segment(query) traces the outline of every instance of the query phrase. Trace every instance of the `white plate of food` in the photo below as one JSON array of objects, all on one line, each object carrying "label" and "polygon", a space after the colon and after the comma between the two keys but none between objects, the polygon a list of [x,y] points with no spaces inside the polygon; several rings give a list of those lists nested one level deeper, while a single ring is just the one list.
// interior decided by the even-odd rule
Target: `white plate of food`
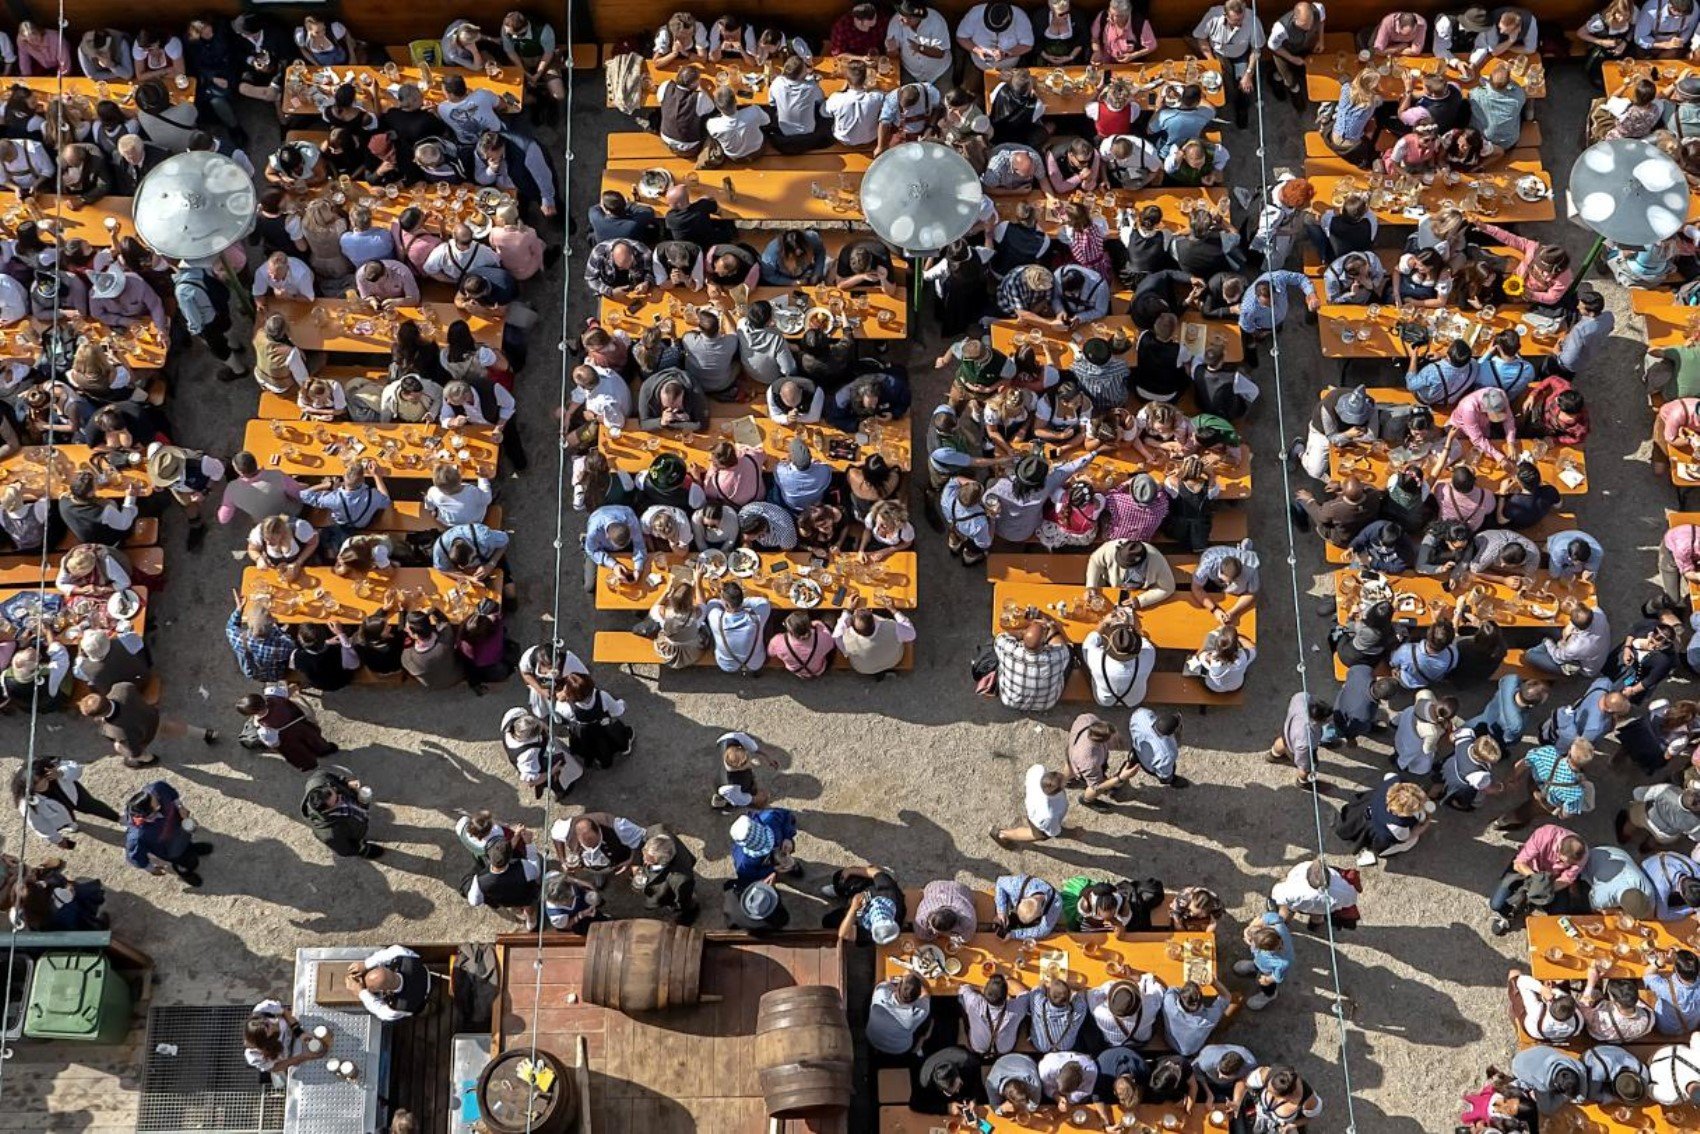
[{"label": "white plate of food", "polygon": [[1212,92],[1220,90],[1223,80],[1219,72],[1211,70],[1202,72],[1199,78],[1199,84],[1204,91]]},{"label": "white plate of food", "polygon": [[788,597],[797,609],[812,609],[819,606],[824,600],[824,593],[820,585],[812,579],[798,578],[791,583]]},{"label": "white plate of food", "polygon": [[1529,173],[1519,178],[1514,186],[1517,196],[1528,203],[1540,200],[1547,196],[1547,186],[1539,177]]},{"label": "white plate of food", "polygon": [[809,329],[818,329],[830,335],[836,328],[837,319],[831,311],[824,307],[816,306],[808,309],[804,316],[804,328]]},{"label": "white plate of food", "polygon": [[946,959],[942,950],[937,945],[928,944],[919,946],[914,955],[913,964],[922,976],[936,976],[944,974],[946,970]]},{"label": "white plate of food", "polygon": [[728,561],[727,556],[724,552],[717,549],[709,549],[698,555],[697,566],[705,577],[716,578],[723,576],[728,571]]},{"label": "white plate of food", "polygon": [[790,305],[776,305],[771,309],[775,326],[783,335],[792,335],[799,334],[805,329],[806,317],[806,310]]},{"label": "white plate of food", "polygon": [[124,589],[113,594],[109,599],[107,605],[108,614],[115,619],[122,620],[131,619],[140,611],[142,604],[140,597],[134,590]]},{"label": "white plate of food", "polygon": [[731,552],[728,558],[728,568],[734,576],[742,578],[752,577],[759,571],[761,564],[759,553],[747,548],[740,548]]},{"label": "white plate of food", "polygon": [[636,188],[639,196],[650,200],[660,199],[672,187],[673,181],[671,173],[666,169],[657,167],[646,170],[639,177]]},{"label": "white plate of food", "polygon": [[499,190],[493,187],[486,187],[479,190],[476,195],[477,204],[480,210],[488,214],[494,214],[506,201],[505,195]]}]

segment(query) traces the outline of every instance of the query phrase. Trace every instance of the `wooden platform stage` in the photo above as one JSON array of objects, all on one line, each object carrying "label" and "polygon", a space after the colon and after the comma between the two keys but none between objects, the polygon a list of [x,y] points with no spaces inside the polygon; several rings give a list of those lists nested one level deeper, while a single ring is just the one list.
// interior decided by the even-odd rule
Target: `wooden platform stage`
[{"label": "wooden platform stage", "polygon": [[[770,1129],[757,1072],[754,1039],[760,998],[766,991],[798,985],[825,984],[845,989],[844,963],[834,933],[790,933],[761,940],[736,933],[709,933],[702,963],[701,993],[720,1001],[635,1017],[583,1002],[584,938],[566,935],[547,935],[540,951],[535,937],[513,935],[500,938],[502,989],[496,1010],[494,1051],[530,1046],[535,1023],[537,1045],[571,1064],[578,1036],[586,1037],[591,1088],[590,1117],[595,1134],[764,1134]],[[815,1128],[825,1134],[843,1134],[853,1127],[848,1115],[835,1124]],[[802,1122],[778,1123],[778,1134],[804,1134]],[[533,966],[541,955],[541,972]]]}]

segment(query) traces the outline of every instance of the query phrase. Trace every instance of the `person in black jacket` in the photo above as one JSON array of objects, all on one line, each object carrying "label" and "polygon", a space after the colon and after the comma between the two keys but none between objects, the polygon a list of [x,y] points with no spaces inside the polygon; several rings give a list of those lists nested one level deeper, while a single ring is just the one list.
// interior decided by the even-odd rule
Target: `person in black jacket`
[{"label": "person in black jacket", "polygon": [[320,769],[308,778],[300,812],[317,839],[339,857],[379,858],[384,848],[367,840],[370,819],[368,808],[360,797],[361,783],[329,769]]},{"label": "person in black jacket", "polygon": [[555,174],[547,155],[535,140],[513,131],[487,131],[480,136],[472,164],[474,177],[478,184],[514,190],[522,209],[535,209],[545,217],[553,218],[559,213]]},{"label": "person in black jacket", "polygon": [[696,919],[699,909],[695,895],[697,859],[671,834],[663,831],[648,835],[641,849],[640,857],[633,874],[633,884],[645,897],[645,909],[659,911],[677,924],[688,925]]},{"label": "person in black jacket", "polygon": [[199,111],[211,112],[230,134],[232,140],[239,148],[247,145],[248,138],[237,117],[232,102],[241,70],[241,60],[232,32],[203,19],[190,20],[183,43],[185,72],[196,81],[195,103]]}]

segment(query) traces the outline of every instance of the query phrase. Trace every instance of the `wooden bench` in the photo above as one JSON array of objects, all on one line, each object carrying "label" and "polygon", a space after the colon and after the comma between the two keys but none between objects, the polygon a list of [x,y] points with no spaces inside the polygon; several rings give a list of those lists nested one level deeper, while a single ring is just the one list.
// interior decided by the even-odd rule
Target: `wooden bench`
[{"label": "wooden bench", "polygon": [[[1552,680],[1555,676],[1528,665],[1524,661],[1525,650],[1513,648],[1508,650],[1505,658],[1493,675],[1494,682],[1505,676],[1514,674],[1524,678]],[[1335,679],[1344,683],[1347,673],[1347,666],[1337,656],[1332,659]],[[1377,676],[1391,676],[1391,669],[1384,663],[1377,667]]]},{"label": "wooden bench", "polygon": [[[752,159],[727,162],[723,167],[701,171],[700,176],[704,182],[712,182],[723,173],[753,170],[772,169],[817,171],[823,173],[864,173],[873,161],[872,147],[857,149],[836,145],[825,149],[792,155],[764,151]],[[608,135],[607,167],[641,172],[645,163],[663,164],[679,159],[656,134],[640,131],[627,131]]]},{"label": "wooden bench", "polygon": [[[631,632],[613,631],[597,631],[594,638],[593,662],[628,667],[641,665],[662,666],[655,652],[653,641]],[[909,672],[914,666],[914,647],[912,643],[905,647],[904,655],[896,670]],[[842,654],[834,653],[831,669],[850,671],[849,661]],[[704,652],[696,663],[697,667],[713,667],[715,663],[713,650]],[[783,664],[769,657],[763,669],[783,669]],[[772,626],[772,632],[779,632],[776,621]]]},{"label": "wooden bench", "polygon": [[[382,384],[387,384],[388,374],[387,369],[355,364],[336,364],[323,367],[311,377],[346,386],[353,381],[366,380]],[[295,395],[280,395],[261,389],[258,416],[262,420],[300,420],[301,414]]]},{"label": "wooden bench", "polygon": [[[37,553],[0,557],[0,586],[9,587],[22,586],[53,585],[59,569],[60,557],[48,555],[45,564]],[[158,577],[164,574],[164,550],[157,546],[126,549],[132,575],[138,574]]]},{"label": "wooden bench", "polygon": [[[1305,178],[1332,177],[1365,177],[1368,171],[1331,152],[1324,156],[1307,156],[1304,162],[1303,170]],[[1537,148],[1526,148],[1518,147],[1497,158],[1483,173],[1488,174],[1498,172],[1514,163],[1533,163],[1537,165],[1541,163],[1541,151]],[[1454,190],[1460,194],[1464,193],[1470,175],[1466,174]]]},{"label": "wooden bench", "polygon": [[[389,508],[382,510],[364,530],[387,533],[411,533],[441,530],[441,525],[426,511],[421,501],[394,501]],[[329,514],[325,509],[309,508],[303,516],[317,527],[323,528],[332,523]],[[500,529],[503,516],[500,504],[492,504],[483,521],[489,528]]]},{"label": "wooden bench", "polygon": [[[1149,674],[1146,694],[1141,705],[1195,705],[1201,713],[1213,707],[1234,706],[1243,705],[1245,697],[1243,689],[1228,693],[1219,693],[1209,690],[1200,679],[1172,671],[1159,671]],[[1077,666],[1070,674],[1062,696],[1063,702],[1094,702],[1089,675]]]},{"label": "wooden bench", "polygon": [[[993,553],[986,558],[987,574],[989,582],[1020,582],[1085,585],[1089,555],[1060,553],[1031,554]],[[1197,563],[1197,556],[1166,557],[1179,585],[1186,586]]]}]

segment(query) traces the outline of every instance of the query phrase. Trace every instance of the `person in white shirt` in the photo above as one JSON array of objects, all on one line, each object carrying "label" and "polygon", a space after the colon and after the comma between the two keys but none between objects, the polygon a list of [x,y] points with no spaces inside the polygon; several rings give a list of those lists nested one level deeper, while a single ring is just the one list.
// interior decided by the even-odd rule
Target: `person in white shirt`
[{"label": "person in white shirt", "polygon": [[1100,1035],[1107,1044],[1114,1046],[1139,1047],[1148,1042],[1160,1017],[1165,986],[1153,973],[1140,973],[1136,979],[1112,980],[1088,991],[1088,1005]]},{"label": "person in white shirt", "polygon": [[570,401],[575,405],[583,407],[584,414],[605,426],[619,428],[631,416],[632,406],[630,384],[617,373],[587,363],[576,366],[572,372],[572,388],[569,393]]},{"label": "person in white shirt", "polygon": [[871,999],[865,1031],[867,1042],[877,1051],[888,1055],[901,1056],[917,1051],[925,1039],[929,1030],[931,1000],[920,977],[913,973],[881,982],[875,987]]},{"label": "person in white shirt", "polygon": [[1320,858],[1296,864],[1283,880],[1272,889],[1269,899],[1276,904],[1283,919],[1290,920],[1294,914],[1305,916],[1312,930],[1320,929],[1324,918],[1356,905],[1359,892],[1339,871],[1329,866]]},{"label": "person in white shirt", "polygon": [[967,1027],[967,1045],[970,1050],[987,1059],[1005,1055],[1014,1050],[1018,1040],[1021,1024],[1026,1021],[1031,993],[999,972],[986,979],[983,989],[965,983],[958,992],[958,1003]]},{"label": "person in white shirt", "polygon": [[256,299],[271,297],[312,301],[315,297],[314,276],[308,263],[277,250],[269,256],[255,273],[251,292]]},{"label": "person in white shirt", "polygon": [[[1062,1108],[1082,1104],[1092,1099],[1098,1076],[1098,1067],[1093,1059],[1079,1052],[1057,1050],[1042,1055],[1038,1062],[1043,1095]],[[1101,1102],[1096,1105],[1107,1129],[1111,1123],[1108,1105]]]},{"label": "person in white shirt", "polygon": [[479,268],[499,266],[499,256],[489,245],[477,240],[468,224],[459,224],[452,232],[451,239],[440,244],[429,253],[424,264],[424,273],[432,279],[456,285],[468,274]]},{"label": "person in white shirt", "polygon": [[1124,620],[1125,616],[1119,609],[1111,612],[1083,641],[1081,651],[1096,703],[1101,706],[1131,708],[1139,706],[1145,698],[1149,680],[1157,659],[1157,649],[1149,639],[1142,637],[1135,626]]},{"label": "person in white shirt", "polygon": [[464,523],[477,523],[483,521],[493,499],[492,486],[486,478],[480,477],[472,484],[465,483],[458,467],[443,462],[435,467],[432,477],[432,486],[423,497],[423,507],[445,529]]},{"label": "person in white shirt", "polygon": [[723,672],[749,674],[759,671],[767,660],[765,624],[771,612],[771,602],[764,598],[745,598],[742,586],[734,581],[725,585],[720,596],[704,604],[704,616],[714,648],[716,664]]},{"label": "person in white shirt", "polygon": [[469,90],[464,77],[449,73],[441,82],[444,98],[436,107],[437,114],[450,129],[459,143],[464,146],[474,146],[485,132],[503,132],[505,124],[497,111],[505,106],[501,96],[486,88]]},{"label": "person in white shirt", "polygon": [[886,33],[886,52],[898,54],[905,81],[937,83],[948,75],[953,65],[949,24],[940,12],[913,0],[898,0]]},{"label": "person in white shirt", "polygon": [[957,27],[956,42],[967,55],[970,66],[964,69],[962,85],[976,96],[985,89],[985,71],[1001,72],[1020,66],[1022,57],[1035,47],[1035,38],[1031,20],[1025,12],[1002,0],[977,4],[967,12]]},{"label": "person in white shirt", "polygon": [[725,158],[730,161],[746,161],[760,154],[765,143],[764,131],[772,122],[768,112],[759,106],[749,105],[740,106],[734,91],[723,86],[715,92],[714,101],[717,113],[705,122],[705,130],[720,146]]},{"label": "person in white shirt", "polygon": [[1098,152],[1104,176],[1113,187],[1136,190],[1150,186],[1163,171],[1164,162],[1157,148],[1138,135],[1124,134],[1104,138],[1099,142]]},{"label": "person in white shirt", "polygon": [[867,64],[858,60],[848,64],[845,69],[846,87],[828,97],[823,106],[823,113],[832,120],[832,134],[837,141],[848,147],[856,148],[874,145],[879,139],[880,121],[885,102],[884,93],[867,89]]},{"label": "person in white shirt", "polygon": [[1206,58],[1218,61],[1222,69],[1227,100],[1233,107],[1236,124],[1242,130],[1247,127],[1258,63],[1265,44],[1264,31],[1258,18],[1243,0],[1227,0],[1223,4],[1210,8],[1186,39],[1193,49]]},{"label": "person in white shirt", "polygon": [[1209,634],[1200,649],[1183,664],[1183,673],[1200,678],[1211,692],[1233,692],[1243,687],[1247,671],[1256,657],[1256,647],[1233,627],[1220,627]]},{"label": "person in white shirt", "polygon": [[799,56],[792,56],[785,61],[781,74],[772,81],[769,90],[769,97],[777,127],[776,133],[770,140],[776,150],[786,154],[802,153],[828,144],[831,124],[823,120],[822,112],[825,96],[807,60]]},{"label": "person in white shirt", "polygon": [[419,954],[398,944],[375,952],[362,961],[349,965],[344,981],[349,990],[357,992],[361,1002],[371,1015],[383,1022],[394,1022],[416,1014],[429,1000],[431,978]]},{"label": "person in white shirt", "polygon": [[1158,711],[1142,706],[1131,714],[1129,725],[1129,741],[1132,753],[1140,768],[1155,778],[1164,787],[1186,787],[1189,781],[1177,774],[1180,745],[1181,717],[1171,710]]},{"label": "person in white shirt", "polygon": [[992,839],[1002,845],[1039,842],[1059,837],[1065,832],[1064,822],[1069,805],[1065,789],[1065,778],[1062,773],[1048,769],[1043,763],[1035,763],[1028,768],[1024,778],[1024,801],[1025,823],[1019,826],[1001,829],[994,828],[991,832]]},{"label": "person in white shirt", "polygon": [[535,926],[535,901],[542,874],[542,860],[534,842],[525,841],[522,855],[515,860],[510,842],[493,843],[486,851],[485,869],[474,876],[468,884],[465,892],[469,906],[476,908],[486,906],[496,909],[516,909],[514,898],[503,899],[499,890],[486,892],[485,886],[494,883],[499,887],[510,883],[509,874],[523,881],[527,897],[524,905],[519,905],[527,930]]}]

